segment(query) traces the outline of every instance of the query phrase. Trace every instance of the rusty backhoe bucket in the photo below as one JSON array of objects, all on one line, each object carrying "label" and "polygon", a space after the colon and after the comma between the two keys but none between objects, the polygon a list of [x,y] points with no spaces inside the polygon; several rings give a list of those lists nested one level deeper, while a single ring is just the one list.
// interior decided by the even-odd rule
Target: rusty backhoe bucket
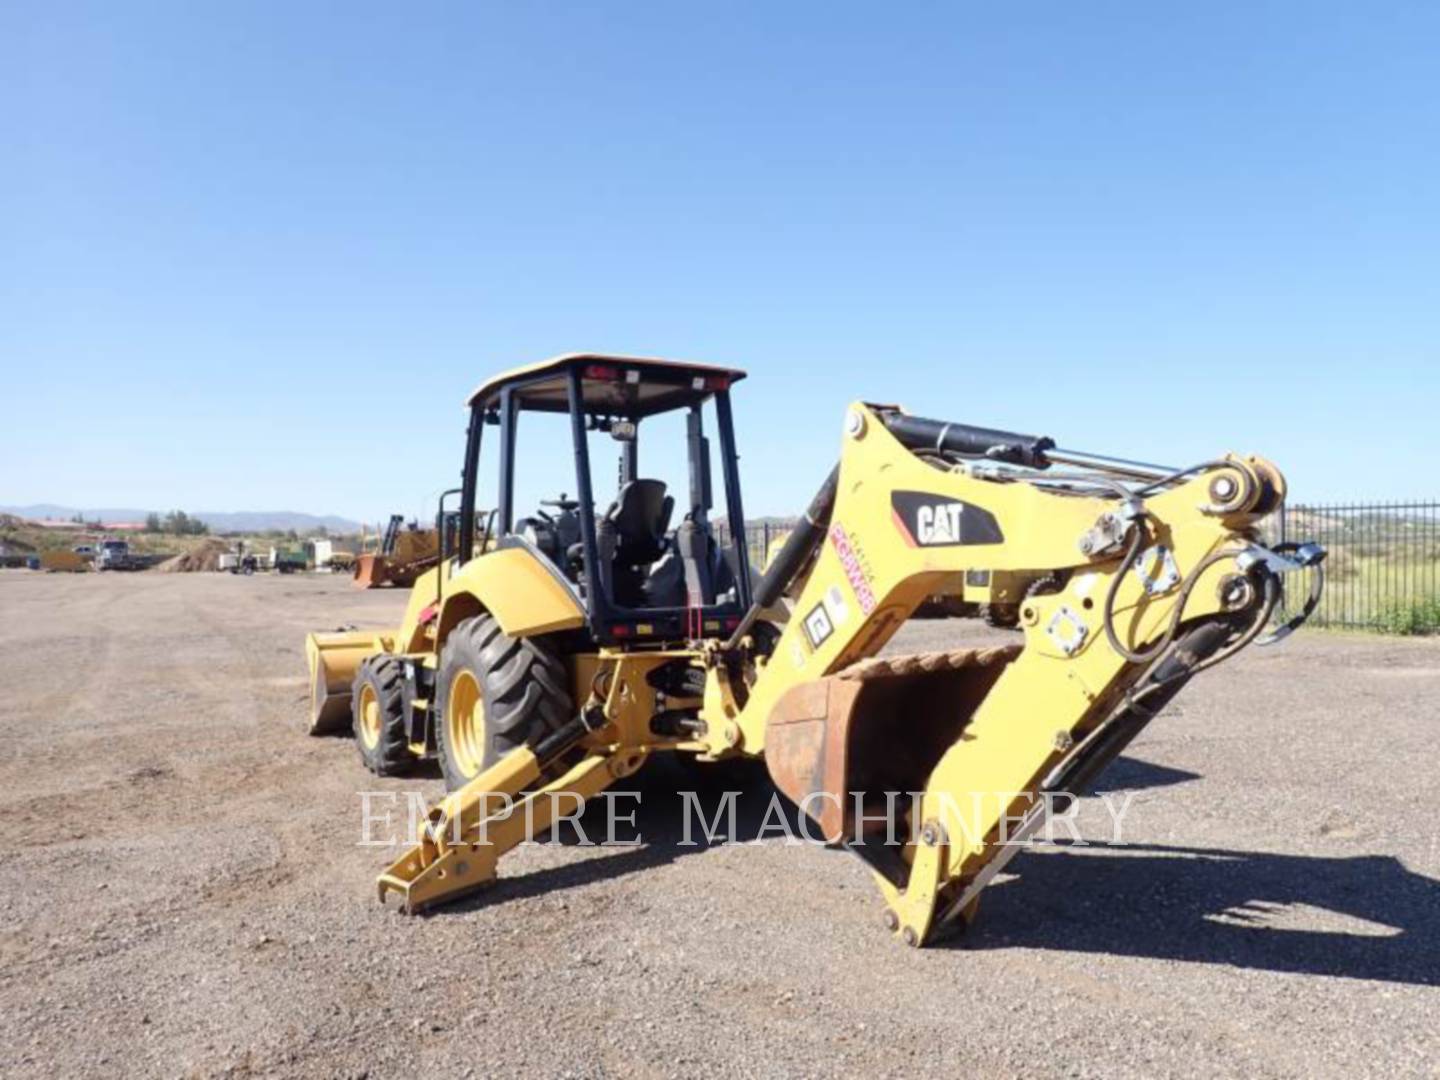
[{"label": "rusty backhoe bucket", "polygon": [[308,731],[313,736],[348,730],[351,724],[351,699],[354,676],[365,657],[390,649],[390,640],[385,636],[370,632],[339,631],[307,634],[305,648],[310,675],[311,707]]},{"label": "rusty backhoe bucket", "polygon": [[366,554],[358,557],[354,565],[353,578],[357,587],[369,589],[390,585],[409,588],[425,571],[437,564],[438,558],[433,555],[407,561],[379,554]]},{"label": "rusty backhoe bucket", "polygon": [[355,561],[352,572],[353,580],[357,587],[366,589],[380,587],[388,582],[388,564],[385,556],[377,554],[361,554]]},{"label": "rusty backhoe bucket", "polygon": [[[950,747],[963,736],[965,725],[1005,668],[1020,652],[1019,645],[864,660],[833,676],[795,686],[779,700],[767,723],[765,760],[774,783],[810,817],[829,844],[855,843],[865,839],[856,828],[858,809],[864,834],[885,833],[888,793],[924,792],[931,771]],[[897,836],[907,835],[906,821],[889,823]],[[909,804],[903,798],[894,803],[900,814]]]}]

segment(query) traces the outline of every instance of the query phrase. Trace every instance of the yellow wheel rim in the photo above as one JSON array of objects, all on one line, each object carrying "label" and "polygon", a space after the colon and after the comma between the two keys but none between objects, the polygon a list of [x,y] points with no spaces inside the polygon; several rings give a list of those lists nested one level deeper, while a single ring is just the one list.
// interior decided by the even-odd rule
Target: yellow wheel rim
[{"label": "yellow wheel rim", "polygon": [[361,738],[367,747],[374,748],[379,744],[381,732],[381,709],[377,696],[372,686],[367,683],[362,685],[360,699],[360,728]]},{"label": "yellow wheel rim", "polygon": [[447,697],[445,721],[447,742],[453,763],[468,779],[477,775],[483,768],[486,745],[484,703],[478,682],[470,671],[462,670],[453,677]]}]

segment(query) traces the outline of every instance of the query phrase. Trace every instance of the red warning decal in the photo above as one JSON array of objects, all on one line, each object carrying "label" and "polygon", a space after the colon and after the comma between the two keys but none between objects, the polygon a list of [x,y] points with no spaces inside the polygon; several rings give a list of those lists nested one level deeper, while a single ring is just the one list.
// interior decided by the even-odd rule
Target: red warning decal
[{"label": "red warning decal", "polygon": [[876,600],[857,555],[844,528],[836,522],[829,529],[829,539],[835,549],[847,578],[863,614],[869,615],[876,606]]}]

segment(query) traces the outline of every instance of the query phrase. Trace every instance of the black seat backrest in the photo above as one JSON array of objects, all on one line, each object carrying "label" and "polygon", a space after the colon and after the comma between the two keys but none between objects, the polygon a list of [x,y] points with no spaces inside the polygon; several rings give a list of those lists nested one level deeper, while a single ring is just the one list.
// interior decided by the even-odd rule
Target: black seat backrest
[{"label": "black seat backrest", "polygon": [[624,484],[606,515],[606,520],[614,524],[617,540],[617,556],[631,565],[653,562],[660,557],[665,545],[665,538],[675,501],[666,494],[666,485],[662,480],[638,479]]}]

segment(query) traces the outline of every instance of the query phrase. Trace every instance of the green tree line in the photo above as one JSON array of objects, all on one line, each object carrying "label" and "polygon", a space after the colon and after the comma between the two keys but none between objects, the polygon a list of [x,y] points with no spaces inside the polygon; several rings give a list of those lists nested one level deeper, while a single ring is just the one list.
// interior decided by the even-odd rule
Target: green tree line
[{"label": "green tree line", "polygon": [[209,526],[201,520],[192,516],[181,510],[173,510],[163,516],[153,512],[147,515],[145,526],[147,532],[175,535],[207,535],[210,531]]}]

